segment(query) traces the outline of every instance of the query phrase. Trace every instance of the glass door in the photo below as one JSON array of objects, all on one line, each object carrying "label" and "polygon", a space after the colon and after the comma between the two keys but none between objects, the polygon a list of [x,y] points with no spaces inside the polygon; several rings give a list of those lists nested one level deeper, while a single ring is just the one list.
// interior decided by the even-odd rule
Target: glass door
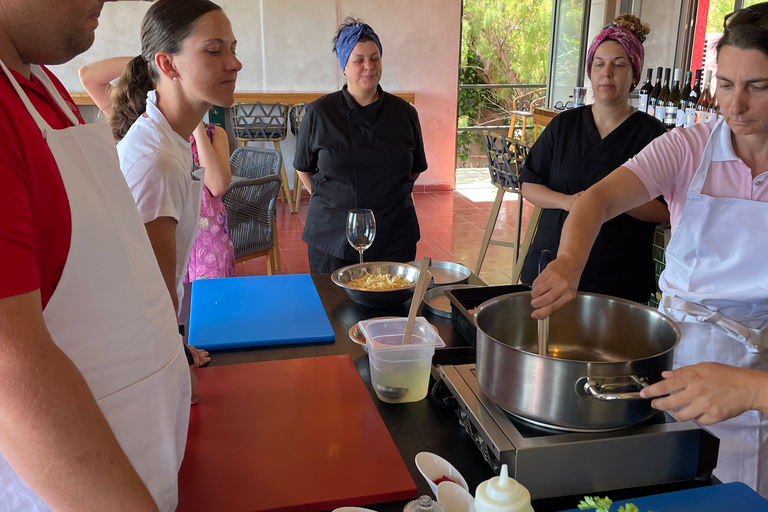
[{"label": "glass door", "polygon": [[564,104],[571,99],[574,87],[584,87],[585,63],[590,2],[586,0],[555,0],[553,8],[553,15],[552,36],[549,55],[547,104],[551,106],[561,100]]}]

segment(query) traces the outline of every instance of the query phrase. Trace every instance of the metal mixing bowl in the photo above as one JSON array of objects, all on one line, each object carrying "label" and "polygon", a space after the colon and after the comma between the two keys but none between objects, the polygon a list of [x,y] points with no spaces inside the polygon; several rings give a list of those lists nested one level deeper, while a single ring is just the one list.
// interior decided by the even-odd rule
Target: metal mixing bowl
[{"label": "metal mixing bowl", "polygon": [[[341,268],[331,274],[331,278],[334,283],[344,289],[350,299],[364,306],[372,308],[383,308],[401,304],[410,299],[413,295],[420,270],[417,266],[405,263],[389,262],[367,262],[360,264],[356,264]],[[373,274],[378,272],[382,274],[399,275],[411,282],[411,285],[401,288],[374,290],[355,287],[347,284],[351,281],[362,276],[366,272]]]}]

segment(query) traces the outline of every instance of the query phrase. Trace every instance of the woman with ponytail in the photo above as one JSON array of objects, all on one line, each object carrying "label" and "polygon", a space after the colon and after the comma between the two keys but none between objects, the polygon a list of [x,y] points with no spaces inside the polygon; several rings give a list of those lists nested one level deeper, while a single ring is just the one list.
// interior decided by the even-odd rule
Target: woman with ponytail
[{"label": "woman with ponytail", "polygon": [[[229,233],[226,211],[222,199],[231,181],[229,141],[223,128],[200,121],[190,140],[194,164],[205,169],[203,190],[198,231],[188,262],[184,282],[190,282],[196,279],[235,277],[235,260],[234,249]],[[126,94],[115,90],[111,82],[126,73],[125,82],[131,84],[133,73],[129,66],[132,57],[113,57],[88,64],[79,69],[79,78],[84,88],[107,119],[111,119],[113,111],[112,95],[115,94],[119,109],[133,114],[118,117],[113,135],[117,141],[121,140],[127,130],[123,121],[136,117],[134,106],[128,102]]]},{"label": "woman with ponytail", "polygon": [[[543,209],[539,225],[523,266],[521,281],[530,285],[538,274],[538,265],[541,252],[547,249],[556,256],[563,226],[571,207],[581,194],[666,131],[662,123],[650,116],[631,107],[628,96],[640,81],[644,58],[643,41],[651,29],[634,15],[621,15],[603,29],[594,39],[588,51],[586,70],[594,92],[594,104],[562,112],[554,119],[531,149],[521,174],[523,197]],[[615,296],[643,303],[649,301],[655,287],[652,245],[656,223],[668,220],[669,212],[661,201],[654,199],[644,205],[604,224],[579,284],[579,290]]]},{"label": "woman with ponytail", "polygon": [[[109,118],[114,138],[119,140],[117,147],[121,168],[141,215],[165,283],[177,312],[181,301],[190,253],[197,234],[203,187],[202,179],[192,174],[194,166],[190,137],[201,126],[204,115],[213,105],[228,106],[233,103],[236,78],[241,65],[235,55],[236,42],[228,19],[219,6],[208,0],[159,0],[150,7],[144,18],[141,31],[142,53],[129,62],[111,94],[112,111]],[[188,356],[190,365],[199,366],[211,360],[206,352],[190,349]],[[197,402],[196,378],[191,374],[193,390],[192,401]]]},{"label": "woman with ponytail", "polygon": [[177,309],[183,292],[182,284],[191,248],[197,233],[202,187],[202,181],[192,175],[193,160],[190,136],[200,128],[205,113],[214,105],[230,106],[233,102],[236,78],[241,65],[235,55],[236,42],[228,19],[219,6],[207,0],[159,0],[150,7],[143,20],[141,33],[142,53],[128,62],[122,75],[111,92],[111,112],[109,119],[114,137],[120,141],[117,146],[121,167],[143,219],[167,287]]}]

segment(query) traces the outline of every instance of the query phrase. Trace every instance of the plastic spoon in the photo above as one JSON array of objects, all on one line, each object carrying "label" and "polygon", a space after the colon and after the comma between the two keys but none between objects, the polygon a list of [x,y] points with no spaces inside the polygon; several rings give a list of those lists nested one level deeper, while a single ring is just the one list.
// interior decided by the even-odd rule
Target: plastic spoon
[{"label": "plastic spoon", "polygon": [[[548,317],[542,319],[538,319],[538,355],[548,356],[549,335],[550,318]],[[539,275],[551,261],[551,254],[549,250],[543,250],[541,253],[539,263]]]},{"label": "plastic spoon", "polygon": [[424,257],[421,263],[419,275],[410,307],[402,342],[403,346],[409,344],[415,322],[416,314],[426,292],[431,276],[428,268],[431,263],[431,257]]}]

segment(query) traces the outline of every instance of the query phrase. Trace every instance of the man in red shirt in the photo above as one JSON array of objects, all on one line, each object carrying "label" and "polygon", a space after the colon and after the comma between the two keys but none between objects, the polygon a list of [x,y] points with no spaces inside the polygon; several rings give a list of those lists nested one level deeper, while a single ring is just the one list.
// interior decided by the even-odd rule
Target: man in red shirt
[{"label": "man in red shirt", "polygon": [[[72,241],[71,207],[57,165],[44,137],[6,75],[0,72],[0,190],[2,194],[0,201],[0,453],[29,488],[54,510],[158,510],[152,497],[116,439],[81,372],[68,356],[55,344],[42,313],[59,284]],[[33,64],[59,64],[90,48],[105,0],[0,0],[0,56],[34,107],[54,130],[69,127],[71,122],[29,67]],[[27,510],[24,504],[10,500],[0,505],[5,510]],[[48,73],[63,98],[71,101],[63,86]],[[10,485],[0,473],[0,487]],[[69,106],[83,123],[73,103]],[[87,317],[71,321],[88,322]]]}]

